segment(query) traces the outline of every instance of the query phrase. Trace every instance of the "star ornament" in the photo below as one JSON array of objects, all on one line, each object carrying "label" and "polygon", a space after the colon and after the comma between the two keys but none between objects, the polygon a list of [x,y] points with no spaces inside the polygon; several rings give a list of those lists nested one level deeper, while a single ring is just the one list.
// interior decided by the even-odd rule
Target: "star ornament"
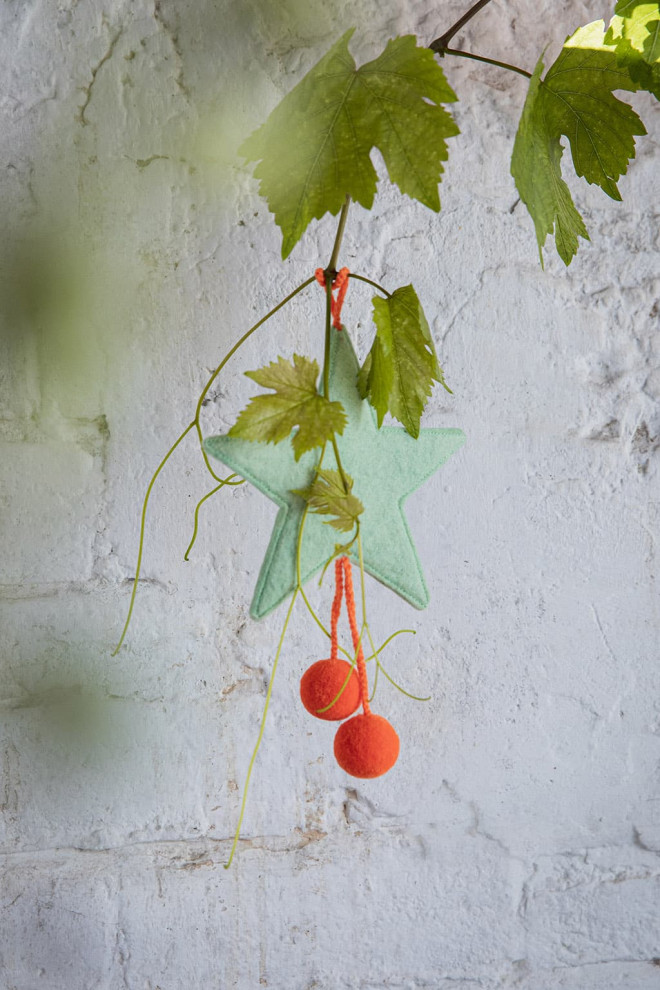
[{"label": "star ornament", "polygon": [[[332,330],[329,377],[329,395],[343,404],[349,422],[338,441],[344,470],[354,479],[353,492],[365,506],[360,518],[364,566],[367,572],[420,610],[429,604],[428,591],[402,506],[406,498],[426,481],[465,441],[461,429],[422,429],[416,440],[400,427],[377,427],[376,414],[368,402],[360,399],[356,386],[359,364],[347,332]],[[291,595],[297,585],[297,548],[305,501],[291,490],[310,487],[319,458],[319,450],[308,451],[296,462],[291,444],[287,441],[272,445],[224,435],[205,439],[205,450],[277,503],[279,510],[254,593],[250,613],[255,620],[264,617]],[[332,555],[339,535],[319,514],[307,512],[300,549],[300,572],[302,584],[318,572]],[[336,462],[331,447],[327,447],[322,467],[336,470]],[[354,546],[348,554],[357,561],[357,550]]]}]

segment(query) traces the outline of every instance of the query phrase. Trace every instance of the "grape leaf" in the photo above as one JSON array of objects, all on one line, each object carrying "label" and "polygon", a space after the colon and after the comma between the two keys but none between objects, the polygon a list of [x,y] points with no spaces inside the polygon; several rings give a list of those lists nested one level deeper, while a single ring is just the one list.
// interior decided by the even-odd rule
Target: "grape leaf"
[{"label": "grape leaf", "polygon": [[520,196],[534,220],[540,256],[547,236],[554,231],[557,250],[567,266],[578,249],[578,237],[589,239],[583,221],[561,176],[562,136],[568,137],[575,171],[588,182],[597,184],[614,200],[622,199],[615,181],[627,170],[628,161],[635,156],[634,136],[646,134],[644,125],[631,107],[613,96],[613,90],[635,91],[639,88],[627,69],[617,58],[615,47],[605,43],[604,22],[596,21],[577,30],[566,42],[558,58],[542,80],[543,58],[539,60],[532,78],[514,145],[511,169]]},{"label": "grape leaf", "polygon": [[660,3],[646,0],[619,0],[615,9],[615,16],[611,22],[605,39],[608,44],[615,44],[618,61],[629,70],[631,77],[641,88],[650,92],[660,99]]},{"label": "grape leaf", "polygon": [[315,513],[330,515],[334,518],[327,520],[327,524],[342,532],[348,532],[352,530],[357,522],[359,516],[364,510],[363,504],[356,496],[352,494],[353,480],[350,476],[344,475],[348,491],[345,490],[341,474],[336,470],[319,469],[311,485],[308,489],[292,491],[305,499],[310,510]]},{"label": "grape leaf", "polygon": [[414,288],[409,285],[400,288],[387,298],[375,297],[373,301],[376,335],[371,349],[358,375],[358,389],[362,398],[367,398],[376,411],[379,428],[387,411],[398,420],[414,438],[418,437],[421,416],[435,381],[439,382],[449,391],[439,364],[428,324]]},{"label": "grape leaf", "polygon": [[646,0],[619,0],[615,8],[615,17],[610,25],[610,30],[615,37],[619,36],[628,40],[633,48],[641,54],[645,62],[651,65],[660,61],[660,3]]},{"label": "grape leaf", "polygon": [[281,357],[260,369],[244,373],[263,387],[273,389],[273,394],[254,396],[229,431],[229,435],[253,441],[278,443],[288,437],[294,428],[299,427],[291,440],[296,461],[307,451],[322,445],[336,433],[341,435],[346,424],[346,415],[340,402],[329,400],[319,393],[316,386],[319,369],[317,361],[295,354],[292,363]]},{"label": "grape leaf", "polygon": [[369,210],[372,206],[378,178],[369,154],[375,146],[383,156],[390,179],[406,194],[436,211],[440,209],[438,186],[448,154],[445,139],[460,132],[448,112],[438,104],[457,100],[431,50],[417,47],[413,35],[390,40],[381,55],[358,69],[347,47],[354,29],[349,30],[276,107],[264,124],[245,141],[239,151],[247,160],[259,162],[253,174],[260,180],[260,190],[283,233],[282,257],[286,259],[312,219],[339,212],[347,195]]}]

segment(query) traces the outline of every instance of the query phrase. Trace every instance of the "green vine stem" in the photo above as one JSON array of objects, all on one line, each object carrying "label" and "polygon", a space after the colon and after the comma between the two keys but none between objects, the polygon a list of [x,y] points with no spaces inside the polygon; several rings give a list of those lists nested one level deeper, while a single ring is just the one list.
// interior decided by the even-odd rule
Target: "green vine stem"
[{"label": "green vine stem", "polygon": [[[211,474],[219,483],[215,489],[201,500],[200,504],[222,487],[240,485],[243,481],[233,481],[235,473],[223,480],[214,473],[202,444],[203,439],[201,431],[200,418],[203,402],[213,383],[231,358],[257,329],[258,329],[302,291],[316,280],[313,275],[299,285],[247,331],[225,355],[206,383],[198,399],[194,417],[164,455],[151,478],[144,497],[141,515],[138,550],[138,554],[132,591],[126,620],[119,640],[111,656],[116,656],[121,648],[131,621],[141,570],[147,510],[152,491],[157,478],[176,449],[192,429],[196,430],[204,460]],[[187,557],[196,536],[196,528],[194,536],[186,552]],[[197,509],[195,520],[197,525]]]},{"label": "green vine stem", "polygon": [[358,537],[358,547],[359,563],[361,583],[361,604],[363,625],[367,625],[366,602],[365,575],[363,551],[361,537]]},{"label": "green vine stem", "polygon": [[370,703],[372,702],[375,696],[378,684],[379,674],[381,669],[379,664],[377,664],[375,673],[374,678],[373,686],[371,694],[369,698]]},{"label": "green vine stem", "polygon": [[424,696],[426,697],[417,696],[407,691],[392,678],[379,660],[377,658],[377,667],[384,675],[391,684],[400,692],[410,699],[421,702],[427,702],[431,700],[431,696]]},{"label": "green vine stem", "polygon": [[526,70],[513,64],[473,53],[451,48],[444,48],[436,51],[440,56],[449,55],[469,59],[503,68],[523,76],[529,79],[532,79],[532,74]]},{"label": "green vine stem", "polygon": [[316,709],[316,713],[320,715],[332,708],[342,695],[348,684],[352,674],[357,665],[357,656],[351,663],[349,670],[344,681],[336,695],[329,704],[320,709]]},{"label": "green vine stem", "polygon": [[360,534],[358,534],[358,550],[360,573],[361,595],[361,600],[363,619],[365,625],[372,652],[378,666],[378,650],[377,652],[368,622],[366,612],[366,598],[364,561],[362,543]]},{"label": "green vine stem", "polygon": [[121,647],[130,623],[136,596],[144,545],[144,538],[147,508],[152,489],[160,473],[175,450],[195,425],[192,421],[179,436],[160,462],[153,475],[148,485],[143,504],[141,516],[139,542],[137,562],[127,617],[118,643],[111,656],[116,656]]},{"label": "green vine stem", "polygon": [[452,25],[442,36],[437,39],[429,46],[434,50],[438,48],[445,48],[454,36],[478,13],[491,1],[489,0],[476,0],[478,1]]},{"label": "green vine stem", "polygon": [[[204,463],[208,471],[211,475],[213,479],[221,483],[216,490],[223,486],[223,483],[230,483],[228,479],[224,480],[218,476],[211,465],[203,445],[203,437],[200,424],[196,420],[195,424],[198,440]],[[245,480],[241,479],[240,481],[233,483],[234,484],[243,484]],[[233,475],[229,477],[234,477]]]},{"label": "green vine stem", "polygon": [[204,399],[213,383],[228,361],[251,335],[255,331],[296,296],[301,291],[314,281],[314,277],[310,277],[295,289],[243,335],[230,351],[226,354],[209,379],[198,399],[194,421],[205,465],[214,479],[220,482],[224,480],[217,476],[212,467],[203,446],[203,439],[200,422],[200,415]]},{"label": "green vine stem", "polygon": [[254,765],[262,740],[266,723],[275,677],[286,634],[297,596],[297,588],[292,596],[279,640],[271,672],[258,735],[248,767],[239,816],[237,825],[228,861],[224,866],[226,870],[230,867],[240,837],[240,833],[246,805],[250,780]]},{"label": "green vine stem", "polygon": [[[271,672],[258,735],[249,763],[245,781],[238,820],[228,861],[225,865],[226,870],[230,867],[238,844],[247,803],[248,791],[253,768],[262,742],[276,673],[287,630],[298,593],[302,598],[309,613],[325,636],[330,639],[331,635],[321,621],[307,597],[303,588],[301,572],[301,551],[305,525],[309,509],[305,507],[301,518],[296,549],[296,585],[294,589],[278,644]],[[351,664],[351,669],[337,695],[327,707],[319,710],[320,714],[335,704],[346,686],[350,675],[357,663],[357,657],[364,633],[368,635],[373,653],[365,661],[376,660],[376,685],[379,669],[397,689],[410,698],[417,700],[429,700],[418,698],[406,691],[386,672],[379,661],[379,657],[393,639],[404,633],[416,634],[414,630],[400,629],[391,634],[377,650],[375,646],[366,618],[366,603],[364,573],[364,565],[359,532],[356,536],[359,549],[363,622],[357,646],[352,655],[339,644],[339,649]],[[317,471],[321,466],[325,451],[325,444],[321,449]],[[210,497],[211,493],[204,497]]]},{"label": "green vine stem", "polygon": [[350,200],[350,196],[347,195],[341,211],[337,230],[330,260],[325,273],[331,273],[333,277],[336,273],[336,269],[339,252],[345,228]]},{"label": "green vine stem", "polygon": [[198,531],[198,519],[201,506],[218,491],[225,486],[221,483],[210,491],[199,500],[196,506],[194,516],[194,524],[192,537],[184,555],[184,559],[187,563],[189,559],[189,555],[193,547],[197,537]]},{"label": "green vine stem", "polygon": [[[325,626],[308,599],[303,586],[301,571],[301,554],[304,529],[309,509],[305,507],[300,524],[296,549],[296,590],[300,595],[309,613],[324,636],[330,641],[331,633]],[[369,637],[372,653],[365,658],[366,662],[377,659],[393,639],[404,633],[416,635],[416,631],[409,629],[400,629],[391,634],[377,649],[367,623],[367,632]],[[339,643],[338,648],[350,662],[356,658],[346,650]],[[325,445],[323,446],[317,467],[317,471],[321,467],[325,451]],[[324,566],[323,573],[327,568],[328,564],[334,559],[334,553]],[[362,568],[361,573],[362,584],[364,584],[364,572]],[[356,542],[359,538],[359,530],[355,537]]]},{"label": "green vine stem", "polygon": [[[331,258],[328,268],[324,271],[326,291],[325,330],[323,378],[323,385],[325,398],[330,399],[329,386],[330,356],[332,326],[331,319],[332,297],[332,287],[338,255],[345,227],[350,198],[347,196],[341,212]],[[350,490],[341,460],[335,434],[333,432],[331,441],[338,469],[344,487],[344,491],[348,494]]]},{"label": "green vine stem", "polygon": [[391,297],[391,293],[389,292],[383,287],[376,282],[364,276],[350,272],[349,277],[351,279],[355,279],[370,285],[375,288],[387,297]]},{"label": "green vine stem", "polygon": [[474,16],[488,4],[491,0],[479,0],[440,37],[431,43],[428,47],[441,57],[448,55],[465,58],[493,65],[516,73],[531,79],[531,73],[515,65],[488,57],[448,47],[450,41]]},{"label": "green vine stem", "polygon": [[380,649],[376,650],[367,619],[366,610],[365,573],[361,537],[357,536],[361,583],[361,597],[363,617],[363,628],[366,629],[373,653],[367,660],[376,659],[376,672],[372,694],[370,700],[374,696],[377,683],[378,672],[381,671],[394,687],[410,699],[420,701],[429,701],[430,697],[420,697],[412,694],[399,685],[387,672],[379,659],[380,654],[393,638],[404,631],[415,635],[415,630],[399,630],[390,636],[383,644]]},{"label": "green vine stem", "polygon": [[327,570],[332,563],[337,557],[347,555],[357,539],[360,531],[360,522],[358,518],[355,524],[355,532],[350,541],[345,544],[340,544],[336,545],[333,553],[324,564],[317,586],[321,587],[323,583]]},{"label": "green vine stem", "polygon": [[388,637],[377,650],[373,647],[374,652],[365,658],[365,661],[368,662],[379,657],[380,654],[384,651],[391,641],[400,635],[405,634],[416,635],[416,631],[412,629],[407,629],[404,628],[397,630]]},{"label": "green vine stem", "polygon": [[209,378],[199,397],[196,408],[194,422],[199,423],[200,414],[204,400],[216,378],[231,358],[247,340],[251,335],[302,291],[315,281],[315,277],[311,276],[299,285],[247,331],[236,343],[225,356]]},{"label": "green vine stem", "polygon": [[324,354],[323,377],[323,384],[324,394],[326,399],[330,399],[329,388],[330,354],[331,340],[331,318],[332,288],[333,276],[329,269],[325,274],[326,299],[325,320]]}]

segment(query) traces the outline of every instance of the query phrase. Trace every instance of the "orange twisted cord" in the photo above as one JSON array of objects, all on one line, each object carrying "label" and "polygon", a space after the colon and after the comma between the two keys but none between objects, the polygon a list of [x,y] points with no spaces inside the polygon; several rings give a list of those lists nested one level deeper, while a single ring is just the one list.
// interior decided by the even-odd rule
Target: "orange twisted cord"
[{"label": "orange twisted cord", "polygon": [[342,566],[344,574],[344,591],[350,628],[352,636],[354,649],[357,650],[357,665],[362,707],[365,715],[371,714],[368,696],[368,680],[363,650],[357,625],[354,594],[352,578],[352,566],[348,557],[344,556],[338,561]]},{"label": "orange twisted cord", "polygon": [[[332,326],[337,330],[342,330],[341,319],[341,312],[348,287],[349,269],[344,266],[336,275],[332,284],[332,291],[337,290],[337,297],[332,296],[331,303]],[[324,288],[326,287],[325,270],[319,267],[315,271],[315,277],[318,283]]]},{"label": "orange twisted cord", "polygon": [[335,561],[335,577],[336,587],[331,614],[331,660],[337,660],[338,656],[338,621],[340,613],[344,588],[343,571],[340,558]]}]

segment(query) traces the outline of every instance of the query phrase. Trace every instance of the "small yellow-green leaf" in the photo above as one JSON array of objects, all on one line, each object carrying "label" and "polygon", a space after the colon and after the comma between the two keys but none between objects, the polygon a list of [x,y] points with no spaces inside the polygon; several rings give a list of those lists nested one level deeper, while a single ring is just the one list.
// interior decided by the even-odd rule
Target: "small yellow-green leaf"
[{"label": "small yellow-green leaf", "polygon": [[295,354],[292,363],[281,357],[256,371],[245,372],[247,376],[266,388],[272,389],[273,393],[253,397],[230,430],[228,435],[254,441],[278,443],[287,438],[296,427],[292,442],[296,461],[306,451],[322,445],[336,433],[341,435],[346,424],[346,415],[340,402],[327,400],[315,387],[319,372],[318,362]]},{"label": "small yellow-green leaf", "polygon": [[[349,475],[342,476],[338,470],[319,469],[311,486],[304,490],[294,490],[294,494],[300,495],[306,501],[310,511],[320,514],[332,516],[326,522],[338,531],[349,532],[354,528],[364,508],[360,500],[352,494],[353,480]],[[344,478],[346,483],[344,488]]]}]

